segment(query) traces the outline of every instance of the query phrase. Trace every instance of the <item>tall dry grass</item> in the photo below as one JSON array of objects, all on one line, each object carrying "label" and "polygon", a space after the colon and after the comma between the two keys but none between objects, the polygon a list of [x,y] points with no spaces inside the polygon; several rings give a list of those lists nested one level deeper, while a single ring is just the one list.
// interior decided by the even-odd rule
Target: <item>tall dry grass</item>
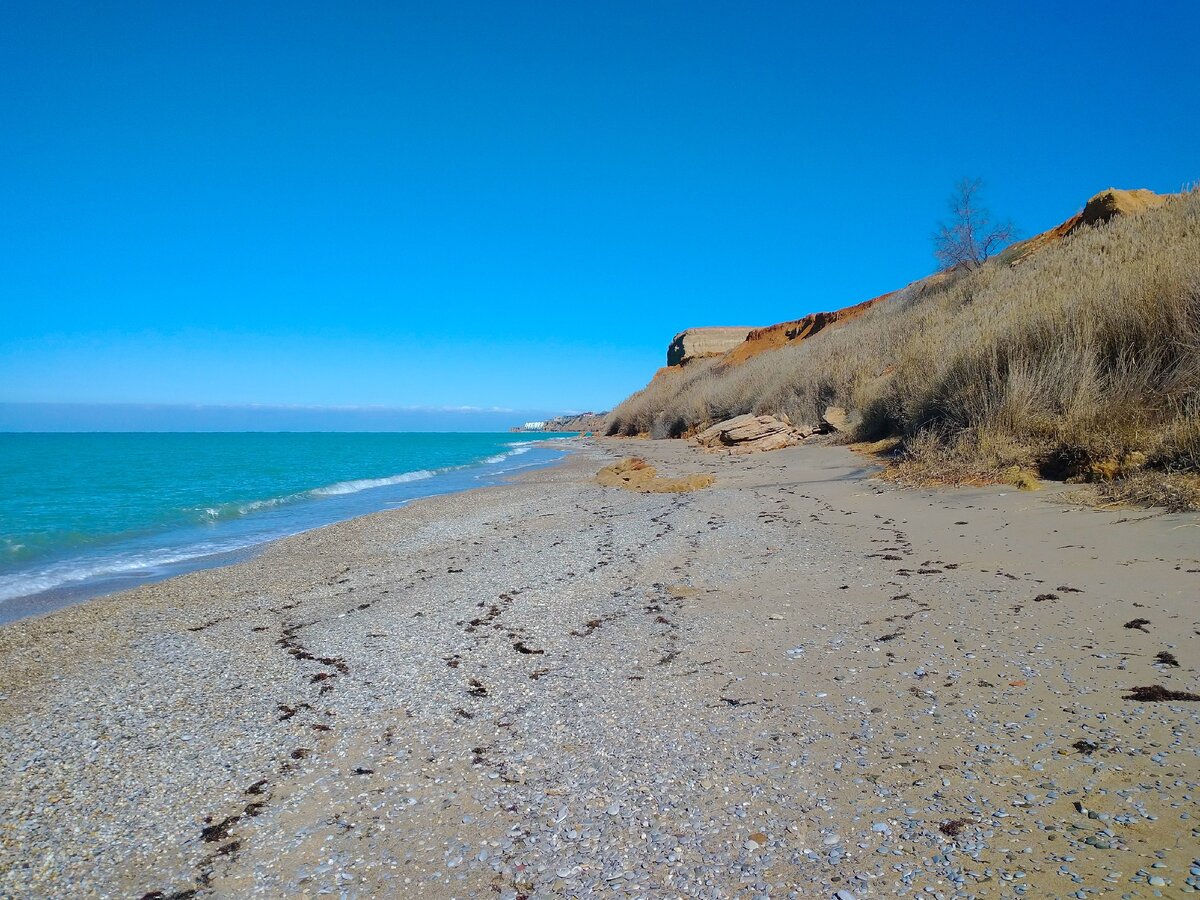
[{"label": "tall dry grass", "polygon": [[859,440],[900,436],[911,459],[954,461],[987,471],[1022,465],[1056,477],[1119,478],[1144,469],[1200,479],[1200,189],[1171,197],[1161,208],[1080,231],[1013,268],[997,262],[937,283],[920,283],[842,327],[725,368],[718,360],[698,360],[630,397],[608,417],[608,433],[674,437],[740,413],[786,413],[796,422],[816,422],[825,405],[836,404],[862,412]]}]

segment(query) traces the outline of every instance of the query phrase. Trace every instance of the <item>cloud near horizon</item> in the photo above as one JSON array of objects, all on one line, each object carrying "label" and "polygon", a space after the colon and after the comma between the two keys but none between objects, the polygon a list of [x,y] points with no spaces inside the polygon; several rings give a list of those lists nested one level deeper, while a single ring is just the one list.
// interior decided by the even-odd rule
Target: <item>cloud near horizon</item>
[{"label": "cloud near horizon", "polygon": [[342,406],[239,404],[169,404],[17,403],[0,402],[0,432],[125,431],[502,431],[530,420],[542,420],[561,413],[544,410],[517,410],[498,407]]}]

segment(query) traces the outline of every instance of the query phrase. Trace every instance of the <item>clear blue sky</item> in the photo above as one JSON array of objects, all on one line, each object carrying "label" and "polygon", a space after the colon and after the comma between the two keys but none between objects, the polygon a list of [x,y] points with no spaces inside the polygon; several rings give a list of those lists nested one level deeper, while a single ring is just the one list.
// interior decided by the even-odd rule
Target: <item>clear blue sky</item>
[{"label": "clear blue sky", "polygon": [[1200,177],[1200,16],[1194,3],[848,4],[669,2],[233,3],[8,2],[0,14],[0,401],[502,407],[517,410],[605,409],[648,380],[675,331],[702,324],[768,324],[890,291],[932,270],[930,236],[956,177],[982,175],[992,208],[1033,234],[1072,215],[1089,195],[1110,185],[1172,191]]}]

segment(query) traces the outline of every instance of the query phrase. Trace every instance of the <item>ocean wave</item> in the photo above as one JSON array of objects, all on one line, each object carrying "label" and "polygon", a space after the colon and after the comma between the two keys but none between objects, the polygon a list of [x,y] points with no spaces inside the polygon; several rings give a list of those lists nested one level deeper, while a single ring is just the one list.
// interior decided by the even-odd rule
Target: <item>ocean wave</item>
[{"label": "ocean wave", "polygon": [[[505,444],[512,449],[502,453],[493,455],[469,463],[428,470],[419,470],[381,478],[348,480],[312,490],[299,495],[259,503],[274,505],[281,502],[308,497],[323,497],[350,494],[374,488],[428,479],[437,475],[469,468],[480,465],[496,465],[512,457],[529,452],[538,441],[516,441]],[[257,504],[248,504],[251,508]]]},{"label": "ocean wave", "polygon": [[481,461],[482,463],[492,465],[501,463],[515,456],[529,452],[532,447],[524,444],[510,444],[514,449],[507,452],[490,456]]},{"label": "ocean wave", "polygon": [[[386,477],[346,480],[320,487],[265,499],[191,508],[191,527],[204,527],[192,533],[192,539],[172,547],[146,547],[149,540],[171,540],[166,534],[157,539],[148,535],[136,538],[143,546],[101,554],[93,552],[0,574],[0,602],[55,590],[69,590],[93,582],[140,577],[151,578],[201,558],[241,550],[308,529],[286,522],[256,523],[248,517],[271,509],[308,501],[315,505],[321,501],[388,486],[427,480],[440,475],[477,469],[478,480],[541,464],[514,461],[546,441],[515,441],[504,445],[505,451],[463,464],[405,472]],[[9,567],[28,548],[5,536],[0,542]],[[221,528],[246,517],[243,534],[221,536]],[[318,512],[315,516],[301,516],[301,521],[315,525],[326,524]],[[390,499],[385,506],[404,505],[412,498],[405,498],[396,503]]]},{"label": "ocean wave", "polygon": [[[438,475],[479,465],[492,465],[500,463],[512,457],[529,452],[536,442],[526,441],[507,444],[513,449],[470,463],[433,469],[419,470],[378,478],[348,480],[317,488],[284,496],[230,506],[241,516],[260,510],[308,499],[346,495],[376,488],[429,479]],[[223,517],[224,509],[209,509],[204,512],[211,518]]]},{"label": "ocean wave", "polygon": [[204,522],[214,523],[221,520],[241,517],[265,510],[308,500],[352,494],[365,490],[431,478],[441,470],[418,470],[381,478],[348,480],[313,489],[260,500],[227,504],[215,507],[206,507],[197,511]]},{"label": "ocean wave", "polygon": [[161,548],[153,550],[123,553],[99,559],[91,558],[76,559],[50,565],[34,570],[0,576],[0,601],[36,594],[98,579],[126,576],[141,573],[149,576],[157,569],[200,558],[244,549],[257,541],[228,541],[224,542],[206,542],[178,548]]},{"label": "ocean wave", "polygon": [[309,492],[313,497],[334,496],[356,493],[368,489],[409,482],[431,478],[441,470],[418,470],[384,478],[349,480],[313,490]]},{"label": "ocean wave", "polygon": [[306,499],[311,496],[313,492],[305,491],[277,497],[243,503],[231,503],[216,507],[206,507],[202,512],[202,518],[208,521],[214,521],[242,516],[258,511],[272,508]]},{"label": "ocean wave", "polygon": [[306,498],[308,492],[299,493],[241,504],[236,504],[237,514],[244,515],[260,510],[272,508]]},{"label": "ocean wave", "polygon": [[296,502],[305,499],[310,496],[310,492],[301,492],[283,496],[241,503],[234,502],[214,507],[206,507],[198,511],[199,517],[203,522],[211,524],[230,519],[235,519],[255,512]]}]

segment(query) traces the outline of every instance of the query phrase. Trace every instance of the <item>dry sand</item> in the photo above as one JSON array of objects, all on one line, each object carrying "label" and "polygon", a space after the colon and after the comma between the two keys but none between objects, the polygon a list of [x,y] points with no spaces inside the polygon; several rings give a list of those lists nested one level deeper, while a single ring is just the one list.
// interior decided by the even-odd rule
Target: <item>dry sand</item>
[{"label": "dry sand", "polygon": [[[920,492],[870,480],[861,460],[840,448],[802,447],[754,457],[711,457],[677,442],[639,442],[635,449],[666,476],[713,473],[714,486],[687,494],[642,494],[594,484],[597,469],[630,451],[628,442],[588,442],[565,463],[506,486],[433,499],[291,538],[244,564],[189,575],[0,628],[0,808],[0,896],[360,896],[435,897],[942,897],[1177,896],[1191,891],[1200,839],[1199,703],[1123,700],[1139,685],[1200,692],[1200,518],[1092,510],[1003,489]],[[1155,662],[1166,650],[1180,665]]]}]

